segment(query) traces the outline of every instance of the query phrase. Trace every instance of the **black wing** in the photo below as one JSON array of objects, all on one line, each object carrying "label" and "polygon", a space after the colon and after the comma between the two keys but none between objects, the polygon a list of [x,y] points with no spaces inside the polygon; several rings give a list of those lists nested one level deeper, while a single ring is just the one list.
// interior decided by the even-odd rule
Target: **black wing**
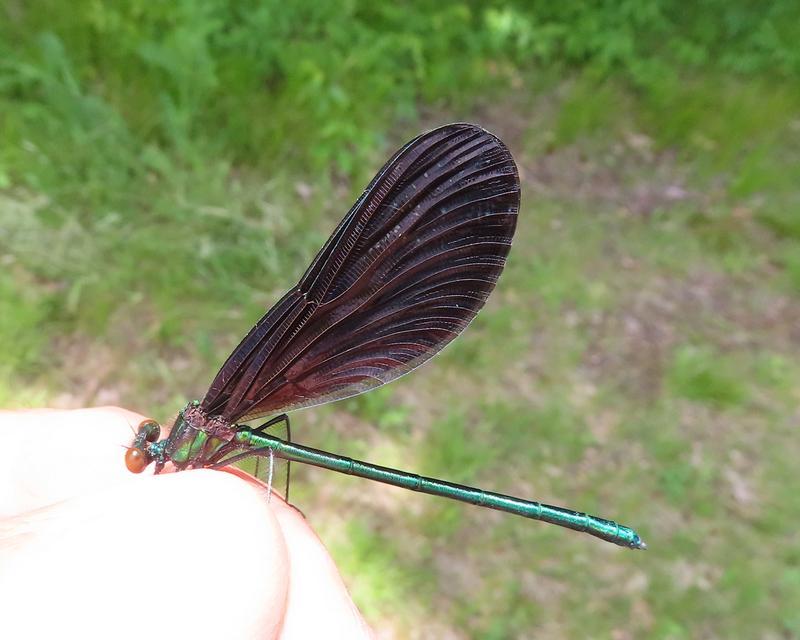
[{"label": "black wing", "polygon": [[301,280],[258,322],[228,358],[211,385],[200,407],[210,415],[220,415],[232,422],[359,394],[403,375],[432,357],[465,328],[483,305],[502,270],[512,241],[520,199],[518,172],[510,152],[499,139],[475,125],[451,124],[418,136],[396,153],[375,177],[313,261]]}]

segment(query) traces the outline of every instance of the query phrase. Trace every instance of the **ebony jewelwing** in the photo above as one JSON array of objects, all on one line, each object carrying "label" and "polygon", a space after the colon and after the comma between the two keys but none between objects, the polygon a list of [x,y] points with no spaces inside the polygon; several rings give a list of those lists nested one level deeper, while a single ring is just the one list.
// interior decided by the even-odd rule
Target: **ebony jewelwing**
[{"label": "ebony jewelwing", "polygon": [[[154,461],[157,474],[170,462],[177,469],[222,467],[251,456],[269,457],[283,458],[418,491],[483,506],[581,531],[625,547],[643,550],[647,546],[633,529],[595,516],[391,469],[303,446],[273,435],[276,424],[288,425],[287,411],[350,397],[396,379],[431,358],[461,332],[480,310],[502,271],[512,241],[520,203],[520,182],[515,162],[505,145],[494,135],[472,124],[449,124],[420,135],[401,148],[377,174],[309,266],[299,283],[265,314],[229,356],[201,401],[190,402],[179,414],[167,438],[159,441],[160,425],[150,419],[141,423],[126,456],[127,469],[138,474]],[[254,429],[240,423],[271,415],[275,417]]]}]

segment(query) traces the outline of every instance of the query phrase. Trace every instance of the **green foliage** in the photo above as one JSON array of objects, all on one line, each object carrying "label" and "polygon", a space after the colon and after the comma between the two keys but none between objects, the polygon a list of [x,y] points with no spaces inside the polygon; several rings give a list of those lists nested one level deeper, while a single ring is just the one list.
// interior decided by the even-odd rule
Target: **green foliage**
[{"label": "green foliage", "polygon": [[497,449],[486,447],[487,432],[485,424],[476,428],[459,409],[454,408],[443,418],[433,423],[424,447],[419,448],[423,458],[420,465],[424,472],[434,469],[446,471],[447,475],[456,482],[468,483],[475,482],[481,470],[491,465],[493,461],[500,453]]},{"label": "green foliage", "polygon": [[800,291],[800,242],[795,242],[785,246],[782,256],[781,261],[786,273],[787,279],[791,288],[796,292]]},{"label": "green foliage", "polygon": [[800,242],[800,210],[793,208],[763,212],[761,218],[765,225],[775,232],[777,235]]},{"label": "green foliage", "polygon": [[352,592],[368,615],[375,615],[394,606],[405,599],[415,586],[409,576],[402,571],[400,559],[389,536],[377,536],[361,523],[354,521],[347,526],[346,535],[340,546],[337,556],[343,568],[359,575]]},{"label": "green foliage", "polygon": [[556,142],[567,145],[586,135],[595,135],[617,125],[624,110],[620,108],[625,96],[618,88],[606,82],[600,82],[595,78],[586,76],[572,87],[559,112],[556,133]]},{"label": "green foliage", "polygon": [[407,430],[410,412],[409,408],[392,402],[393,388],[389,386],[376,389],[369,393],[357,396],[347,402],[348,410],[359,416],[367,422],[388,433],[398,433]]},{"label": "green foliage", "polygon": [[[335,166],[348,175],[360,169],[385,134],[388,122],[415,120],[419,102],[456,104],[473,99],[473,91],[507,85],[538,66],[558,64],[592,68],[596,76],[620,70],[640,86],[680,88],[683,82],[671,65],[693,70],[716,65],[741,73],[764,71],[788,77],[800,76],[800,13],[795,2],[774,2],[764,11],[747,4],[709,0],[691,5],[661,0],[574,4],[416,1],[413,6],[350,1],[343,3],[248,2],[227,6],[213,0],[160,3],[129,2],[104,4],[84,0],[72,3],[68,12],[54,1],[5,7],[8,19],[0,22],[0,96],[5,107],[15,106],[3,126],[7,147],[0,159],[6,178],[36,189],[66,187],[59,200],[71,195],[84,201],[115,199],[147,178],[167,179],[174,166],[202,166],[210,155],[271,170],[288,166],[307,169]],[[605,114],[601,106],[565,117],[563,136]]]},{"label": "green foliage", "polygon": [[683,346],[676,351],[670,372],[670,381],[676,394],[693,400],[725,406],[738,405],[746,399],[745,387],[736,372],[737,370],[730,359],[708,348],[692,346]]},{"label": "green foliage", "polygon": [[[0,353],[2,353],[2,369],[20,374],[28,373],[39,363],[41,354],[49,337],[46,324],[48,313],[48,297],[35,288],[22,289],[15,281],[10,272],[0,272],[0,298],[3,302],[4,310],[0,315]],[[31,331],[35,327],[40,331]]]},{"label": "green foliage", "polygon": [[25,278],[21,278],[13,262],[7,261],[0,270],[0,300],[2,307],[0,314],[0,378],[0,406],[22,407],[27,406],[38,406],[47,402],[47,393],[29,382],[30,378],[42,367],[49,341],[56,332],[56,326],[49,320],[54,296],[42,291]]}]

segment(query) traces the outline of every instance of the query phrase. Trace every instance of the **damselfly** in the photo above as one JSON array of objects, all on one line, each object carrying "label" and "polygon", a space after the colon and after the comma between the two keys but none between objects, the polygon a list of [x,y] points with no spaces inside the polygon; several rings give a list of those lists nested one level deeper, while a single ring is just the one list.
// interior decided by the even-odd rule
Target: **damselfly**
[{"label": "damselfly", "polygon": [[[402,147],[377,174],[310,265],[298,284],[259,320],[224,363],[202,400],[189,403],[179,414],[167,438],[160,440],[160,426],[151,419],[142,423],[126,456],[127,469],[138,474],[154,461],[157,474],[170,462],[176,469],[221,467],[249,457],[269,458],[270,480],[274,457],[299,462],[552,523],[589,534],[625,547],[643,549],[645,544],[634,530],[596,516],[392,469],[303,446],[275,434],[278,424],[288,429],[287,411],[350,397],[396,379],[427,361],[458,335],[481,309],[502,271],[512,241],[520,203],[520,184],[516,165],[506,146],[495,136],[473,124],[450,124],[421,135]],[[276,416],[254,429],[241,423],[265,416]]]}]

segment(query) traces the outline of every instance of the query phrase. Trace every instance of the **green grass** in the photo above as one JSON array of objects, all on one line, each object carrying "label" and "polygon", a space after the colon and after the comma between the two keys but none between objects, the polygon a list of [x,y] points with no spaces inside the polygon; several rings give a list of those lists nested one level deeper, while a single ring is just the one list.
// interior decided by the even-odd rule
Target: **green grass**
[{"label": "green grass", "polygon": [[668,376],[674,395],[698,402],[715,404],[721,406],[734,406],[746,401],[746,389],[741,373],[741,369],[733,362],[710,350],[691,346],[684,346],[677,349],[669,370]]},{"label": "green grass", "polygon": [[291,285],[387,154],[425,126],[456,119],[475,120],[504,135],[523,169],[523,208],[509,264],[490,302],[466,332],[430,364],[385,389],[295,415],[295,440],[381,463],[596,513],[638,528],[651,547],[646,554],[627,553],[570,532],[294,465],[292,494],[331,549],[361,609],[388,637],[799,637],[800,561],[794,525],[800,518],[796,464],[800,370],[796,320],[800,315],[800,59],[796,3],[775,2],[761,11],[739,2],[628,2],[557,7],[551,3],[414,2],[407,5],[244,3],[234,8],[210,1],[157,4],[0,4],[0,87],[0,406],[120,404],[166,421],[188,398],[200,397],[218,365],[251,323]]}]

